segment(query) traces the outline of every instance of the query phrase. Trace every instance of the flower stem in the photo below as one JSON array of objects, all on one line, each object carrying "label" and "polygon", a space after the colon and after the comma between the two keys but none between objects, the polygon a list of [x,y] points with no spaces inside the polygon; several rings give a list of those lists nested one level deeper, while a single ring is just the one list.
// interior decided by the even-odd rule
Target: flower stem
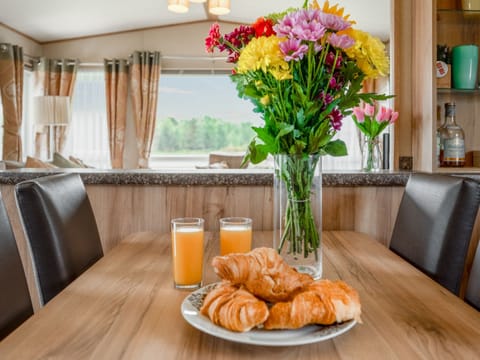
[{"label": "flower stem", "polygon": [[316,226],[310,198],[313,192],[319,189],[312,189],[315,176],[315,170],[319,159],[319,155],[308,156],[284,155],[280,165],[280,175],[286,190],[286,207],[283,221],[284,225],[284,229],[277,251],[281,252],[285,245],[288,244],[288,253],[298,256],[302,255],[307,258],[313,251],[317,259],[320,242],[319,233]]}]

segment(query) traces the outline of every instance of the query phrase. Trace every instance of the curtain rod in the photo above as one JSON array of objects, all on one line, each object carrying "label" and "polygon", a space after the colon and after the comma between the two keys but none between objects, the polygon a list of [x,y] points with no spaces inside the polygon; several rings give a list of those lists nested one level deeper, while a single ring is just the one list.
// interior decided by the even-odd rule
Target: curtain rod
[{"label": "curtain rod", "polygon": [[[227,57],[202,56],[164,56],[160,55],[160,60],[176,60],[211,61],[226,61]],[[103,66],[105,62],[79,62],[79,66]],[[33,61],[39,61],[41,57],[33,56],[28,54],[24,54],[24,57],[28,58]],[[109,60],[110,63],[113,60]],[[70,63],[74,65],[74,62]]]}]

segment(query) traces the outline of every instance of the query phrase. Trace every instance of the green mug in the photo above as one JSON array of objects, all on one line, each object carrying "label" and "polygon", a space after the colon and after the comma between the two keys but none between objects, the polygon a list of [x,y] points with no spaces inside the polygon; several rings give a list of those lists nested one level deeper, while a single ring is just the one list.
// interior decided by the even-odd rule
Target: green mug
[{"label": "green mug", "polygon": [[459,45],[452,48],[452,83],[454,89],[473,89],[477,88],[478,57],[479,50],[477,45]]}]

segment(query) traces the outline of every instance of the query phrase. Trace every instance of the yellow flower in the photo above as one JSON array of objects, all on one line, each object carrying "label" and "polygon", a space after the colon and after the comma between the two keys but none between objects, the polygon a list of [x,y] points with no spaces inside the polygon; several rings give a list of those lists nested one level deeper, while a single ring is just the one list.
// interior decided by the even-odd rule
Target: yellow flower
[{"label": "yellow flower", "polygon": [[237,73],[245,73],[251,71],[261,70],[265,73],[269,72],[278,80],[284,80],[292,77],[288,63],[284,60],[279,45],[282,40],[275,36],[271,36],[267,37],[264,36],[252,39],[242,51],[237,64]]},{"label": "yellow flower", "polygon": [[359,30],[352,29],[348,29],[338,33],[345,33],[352,37],[355,41],[355,45],[345,50],[347,56],[356,61],[359,68],[366,74],[366,78],[376,78],[388,75],[389,71],[389,60],[385,52],[385,46],[378,38],[374,37],[367,33]]},{"label": "yellow flower", "polygon": [[266,96],[263,96],[260,100],[261,103],[265,106],[269,105],[270,103],[270,96],[268,95],[264,95]]}]

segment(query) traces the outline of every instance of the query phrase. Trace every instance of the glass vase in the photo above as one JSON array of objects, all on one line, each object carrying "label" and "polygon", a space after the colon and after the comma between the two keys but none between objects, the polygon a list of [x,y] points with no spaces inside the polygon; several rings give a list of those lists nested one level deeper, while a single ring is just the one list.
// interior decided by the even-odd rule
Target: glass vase
[{"label": "glass vase", "polygon": [[291,266],[301,272],[310,274],[316,280],[322,276],[322,245],[321,240],[322,218],[322,184],[321,157],[317,155],[311,155],[299,156],[282,154],[274,156],[275,167],[274,172],[274,233],[273,246],[286,261]]},{"label": "glass vase", "polygon": [[365,137],[364,140],[362,150],[362,169],[369,172],[372,171],[377,171],[382,169],[382,154],[380,145],[380,141],[379,137]]}]

